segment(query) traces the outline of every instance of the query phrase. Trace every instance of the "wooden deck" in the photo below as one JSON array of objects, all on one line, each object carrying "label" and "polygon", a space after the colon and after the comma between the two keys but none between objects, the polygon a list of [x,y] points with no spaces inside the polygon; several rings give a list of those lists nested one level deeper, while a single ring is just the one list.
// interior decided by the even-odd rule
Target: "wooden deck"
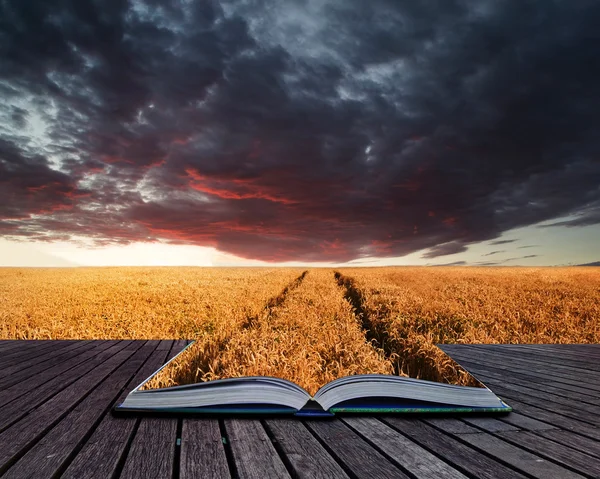
[{"label": "wooden deck", "polygon": [[275,477],[337,478],[358,477],[441,478],[543,478],[600,477],[600,345],[447,345],[441,347],[485,383],[516,410],[504,417],[347,417],[330,420],[265,419],[118,418],[109,413],[112,406],[186,344],[178,341],[0,341],[0,476],[8,478],[64,477],[71,478],[110,478]]}]

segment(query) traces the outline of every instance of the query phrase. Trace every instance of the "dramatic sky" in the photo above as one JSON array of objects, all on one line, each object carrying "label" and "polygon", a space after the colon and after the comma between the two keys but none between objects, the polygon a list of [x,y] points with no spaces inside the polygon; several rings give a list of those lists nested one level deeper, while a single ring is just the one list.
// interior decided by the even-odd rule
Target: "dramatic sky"
[{"label": "dramatic sky", "polygon": [[6,263],[63,264],[251,264],[297,262],[372,264],[577,264],[600,260],[600,5],[596,0],[440,0],[436,1],[382,0],[197,1],[181,0],[3,0],[0,5],[0,244]]}]

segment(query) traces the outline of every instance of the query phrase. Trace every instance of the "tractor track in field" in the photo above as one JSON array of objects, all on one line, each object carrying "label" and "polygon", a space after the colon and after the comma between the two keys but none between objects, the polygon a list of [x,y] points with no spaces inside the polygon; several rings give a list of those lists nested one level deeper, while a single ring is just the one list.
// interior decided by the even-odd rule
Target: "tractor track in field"
[{"label": "tractor track in field", "polygon": [[395,360],[396,354],[389,345],[387,332],[376,325],[372,319],[365,305],[365,299],[361,290],[357,287],[353,278],[344,275],[338,271],[334,271],[334,277],[337,283],[344,291],[344,297],[353,307],[355,316],[356,316],[368,342],[370,342],[374,347],[383,351],[385,358],[391,361],[394,366],[395,374],[398,374],[398,366]]},{"label": "tractor track in field", "polygon": [[252,328],[263,314],[269,319],[273,313],[273,309],[283,304],[288,294],[300,286],[308,273],[308,270],[305,270],[296,278],[283,288],[283,290],[277,295],[270,298],[265,305],[261,313],[252,316],[248,316],[242,325],[242,329],[248,329]]}]

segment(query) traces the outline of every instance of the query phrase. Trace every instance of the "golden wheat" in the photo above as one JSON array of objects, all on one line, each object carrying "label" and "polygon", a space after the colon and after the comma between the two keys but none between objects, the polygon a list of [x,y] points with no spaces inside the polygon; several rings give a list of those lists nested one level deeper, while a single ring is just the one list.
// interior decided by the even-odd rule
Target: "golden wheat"
[{"label": "golden wheat", "polygon": [[260,312],[266,302],[302,271],[294,269],[261,268],[130,268],[16,269],[0,268],[0,339],[193,339],[221,334]]},{"label": "golden wheat", "polygon": [[341,269],[341,274],[355,286],[374,335],[382,338],[384,350],[398,355],[397,369],[413,377],[423,377],[468,384],[469,378],[460,374],[435,345],[442,343],[596,343],[600,341],[600,268],[438,268],[410,267],[406,268]]},{"label": "golden wheat", "polygon": [[216,346],[214,341],[210,344],[214,349],[207,354],[207,344],[200,342],[194,345],[171,367],[164,370],[148,384],[149,388],[160,387],[221,378],[262,375],[278,377],[294,381],[312,394],[321,386],[332,380],[348,375],[372,373],[392,374],[393,370],[391,362],[385,358],[382,351],[377,350],[369,343],[341,289],[336,284],[331,270],[313,269],[300,281],[286,291],[285,298],[268,305],[259,316]]}]

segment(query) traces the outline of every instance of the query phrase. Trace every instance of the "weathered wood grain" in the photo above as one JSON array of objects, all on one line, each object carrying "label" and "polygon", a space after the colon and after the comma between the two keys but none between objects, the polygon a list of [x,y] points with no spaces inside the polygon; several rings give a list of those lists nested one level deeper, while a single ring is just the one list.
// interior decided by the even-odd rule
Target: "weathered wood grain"
[{"label": "weathered wood grain", "polygon": [[[523,364],[516,362],[510,364],[494,362],[488,358],[466,357],[457,354],[455,359],[463,366],[477,376],[494,374],[503,377],[510,375],[511,379],[515,379],[528,382],[533,386],[546,385],[594,397],[599,393],[588,387],[587,383],[583,383],[572,376],[567,377],[563,376],[557,376],[548,371],[541,373],[525,367]],[[485,383],[485,378],[481,380]]]},{"label": "weathered wood grain", "polygon": [[131,341],[58,342],[40,341],[0,341],[0,360],[11,374],[0,375],[0,472],[9,477],[61,477],[73,478],[110,477],[236,477],[472,477],[596,477],[600,466],[600,429],[597,398],[600,346],[586,345],[482,345],[449,345],[446,351],[482,380],[518,411],[499,417],[465,416],[461,418],[427,417],[344,417],[326,421],[287,419],[226,419],[224,428],[217,419],[193,419],[114,417],[108,409],[187,344],[188,340],[159,342]]},{"label": "weathered wood grain", "polygon": [[[528,430],[533,431],[555,429],[558,427],[550,423],[521,414],[514,411],[510,414],[502,417],[498,420],[500,421],[516,427],[521,430]],[[515,405],[516,408],[519,405]]]},{"label": "weathered wood grain", "polygon": [[494,391],[498,395],[517,410],[519,410],[512,404],[516,401],[544,409],[579,422],[597,426],[600,425],[600,418],[595,410],[599,408],[578,403],[576,408],[573,407],[573,403],[555,396],[549,396],[541,397],[516,391],[512,388],[499,382],[495,382],[489,385]]},{"label": "weathered wood grain", "polygon": [[428,418],[424,419],[424,422],[430,425],[437,427],[445,432],[455,434],[459,434],[480,433],[480,430],[458,419],[452,418],[439,418]]},{"label": "weathered wood grain", "polygon": [[299,478],[324,478],[349,478],[341,466],[335,461],[327,451],[302,423],[293,417],[292,419],[274,419],[266,421],[266,427],[289,461],[295,475]]},{"label": "weathered wood grain", "polygon": [[[488,434],[483,433],[479,435],[467,435],[461,436],[462,440],[469,443],[473,447],[490,455],[496,458],[500,461],[508,464],[537,478],[542,479],[553,477],[558,477],[566,479],[575,478],[580,478],[581,476],[545,458],[541,455],[532,453],[525,450],[499,438]],[[511,434],[531,434],[530,432],[517,432],[499,433],[500,435]]]},{"label": "weathered wood grain", "polygon": [[99,343],[94,349],[86,360],[75,366],[72,364],[77,364],[79,358],[73,358],[66,363],[68,369],[63,373],[50,377],[49,370],[32,380],[16,384],[5,391],[0,391],[0,401],[3,405],[0,409],[0,431],[5,429],[33,409],[42,404],[87,374],[107,359],[106,353],[112,355],[124,350],[126,342],[116,341],[108,341]]},{"label": "weathered wood grain", "polygon": [[597,360],[598,357],[590,354],[571,353],[568,348],[552,348],[551,345],[499,345],[496,344],[492,345],[471,345],[485,351],[492,351],[506,354],[511,353],[517,357],[535,361],[544,364],[557,365],[555,364],[572,366],[580,370],[589,370],[598,372],[599,368]]},{"label": "weathered wood grain", "polygon": [[120,476],[121,478],[160,479],[167,479],[173,477],[174,461],[177,437],[177,421],[169,418],[152,418],[152,420],[142,420],[136,433]]},{"label": "weathered wood grain", "polygon": [[0,377],[0,389],[4,389],[19,382],[24,381],[57,364],[61,364],[66,360],[79,354],[92,346],[93,342],[88,341],[75,342],[59,350],[55,350],[35,357],[35,359],[21,362],[4,368]]},{"label": "weathered wood grain", "polygon": [[493,359],[496,364],[500,364],[511,367],[525,368],[532,372],[552,377],[581,380],[583,385],[591,390],[600,391],[600,384],[596,383],[598,379],[598,375],[596,371],[591,371],[583,370],[573,366],[569,366],[558,364],[550,364],[537,360],[533,357],[521,355],[516,355],[510,351],[504,351],[500,349],[483,349],[475,346],[465,345],[465,347],[468,351],[469,356],[479,355],[479,358],[488,360]]},{"label": "weathered wood grain", "polygon": [[43,341],[34,343],[27,341],[23,341],[19,346],[10,350],[0,355],[0,368],[6,367],[9,364],[14,364],[26,359],[30,359],[34,350],[36,354],[41,354],[48,351],[57,350],[68,345],[70,343],[66,341]]},{"label": "weathered wood grain", "polygon": [[280,478],[291,477],[259,420],[248,419],[226,419],[224,422],[228,440],[230,444],[238,475],[242,479],[251,478],[255,479],[266,478]]},{"label": "weathered wood grain", "polygon": [[[62,475],[63,478],[84,479],[92,479],[96,477],[111,477],[115,474],[139,419],[134,417],[115,417],[110,411],[103,418],[98,426],[79,452],[75,458]],[[156,349],[150,356],[115,402],[115,404],[122,402],[128,392],[146,378],[166,361],[168,351]]]},{"label": "weathered wood grain", "polygon": [[489,381],[500,380],[505,386],[520,386],[537,391],[546,395],[575,399],[583,403],[594,405],[598,404],[597,397],[598,395],[588,389],[572,385],[566,385],[562,383],[550,383],[547,377],[541,379],[534,375],[528,375],[511,372],[511,377],[510,384],[506,384],[506,373],[498,369],[483,365],[479,362],[477,365],[477,377],[487,384]]},{"label": "weathered wood grain", "polygon": [[336,458],[342,463],[358,478],[381,477],[408,478],[409,476],[402,471],[341,421],[337,420],[331,421],[321,421],[315,420],[306,422],[307,426],[325,443]]},{"label": "weathered wood grain", "polygon": [[[100,382],[108,376],[132,355],[136,351],[126,350],[126,345],[125,348],[108,358],[85,375],[35,409],[35,413],[30,413],[0,433],[0,472],[4,471],[11,463],[17,459],[19,454],[35,442],[43,437],[44,433],[56,424]],[[142,347],[138,342],[137,348]]]},{"label": "weathered wood grain", "polygon": [[55,364],[61,361],[61,358],[72,351],[86,347],[91,341],[73,341],[58,349],[52,348],[39,354],[32,355],[22,360],[15,364],[6,364],[0,371],[0,387],[6,387],[8,380],[13,380],[17,374],[19,378],[24,378],[32,374],[28,374],[32,368],[36,372],[39,368],[34,369],[35,366],[40,364],[45,365],[49,363]]},{"label": "weathered wood grain", "polygon": [[468,416],[461,419],[469,425],[475,426],[487,432],[496,433],[494,432],[515,431],[519,430],[521,429],[513,425],[491,417],[468,417]]},{"label": "weathered wood grain", "polygon": [[[125,461],[121,475],[124,478],[171,478],[175,469],[175,453],[178,439],[177,434],[178,421],[173,419],[143,417],[141,419]],[[176,341],[170,345],[162,341],[159,345],[160,350],[168,353],[166,361],[177,355],[186,344],[182,341]],[[152,457],[148,457],[149,453]]]},{"label": "weathered wood grain", "polygon": [[478,349],[473,349],[465,345],[465,349],[455,353],[452,356],[457,362],[465,367],[477,377],[478,366],[493,367],[501,370],[512,376],[515,372],[539,378],[548,383],[569,384],[585,390],[590,394],[597,394],[600,390],[600,386],[587,382],[589,378],[583,378],[574,371],[567,372],[556,369],[544,367],[534,362],[529,362],[513,357],[498,357],[490,353],[483,352]]},{"label": "weathered wood grain", "polygon": [[343,421],[383,452],[394,462],[416,478],[431,479],[437,478],[460,479],[466,478],[466,476],[428,451],[375,418],[369,417],[344,418]]},{"label": "weathered wood grain", "polygon": [[594,456],[600,459],[600,442],[597,440],[600,439],[600,429],[596,429],[596,439],[592,439],[583,436],[575,432],[555,429],[553,430],[542,431],[537,434],[539,435],[578,450]]},{"label": "weathered wood grain", "polygon": [[182,424],[180,470],[180,479],[191,479],[200,477],[208,479],[212,478],[217,479],[231,477],[218,420],[214,419],[185,419]]},{"label": "weathered wood grain", "polygon": [[95,388],[71,411],[54,427],[45,433],[43,438],[9,469],[5,476],[7,478],[18,478],[27,477],[31,479],[53,477],[58,474],[79,445],[90,433],[99,420],[113,404],[115,397],[128,382],[156,348],[157,341],[143,346],[116,370]]},{"label": "weathered wood grain", "polygon": [[[21,348],[26,341],[20,340],[0,340],[0,355],[7,353],[14,349]],[[28,340],[27,342],[31,344],[38,344],[42,342],[42,340]]]},{"label": "weathered wood grain", "polygon": [[[414,441],[447,461],[462,472],[478,478],[494,479],[507,478],[522,478],[527,477],[504,465],[498,460],[477,452],[454,437],[446,435],[433,427],[419,420],[396,417],[387,417],[382,420]],[[460,437],[468,437],[475,441],[482,435],[478,434],[466,434]]]},{"label": "weathered wood grain", "polygon": [[[574,469],[580,473],[594,477],[598,477],[600,470],[600,459],[579,451],[574,448],[564,446],[553,441],[526,431],[514,432],[497,433],[505,440],[513,444],[515,448],[520,449],[522,454],[527,454],[522,450],[526,449],[540,456],[545,457],[548,461],[552,461]],[[548,474],[546,477],[562,477],[566,474],[563,471],[562,476]]]}]

